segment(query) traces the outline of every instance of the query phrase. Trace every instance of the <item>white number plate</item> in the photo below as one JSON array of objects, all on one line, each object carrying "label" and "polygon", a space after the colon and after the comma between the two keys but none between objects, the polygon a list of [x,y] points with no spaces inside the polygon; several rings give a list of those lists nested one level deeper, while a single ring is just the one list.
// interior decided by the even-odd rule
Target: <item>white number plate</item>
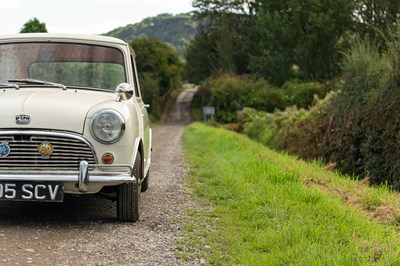
[{"label": "white number plate", "polygon": [[62,182],[26,182],[2,181],[0,184],[0,200],[13,201],[40,201],[63,202],[64,187]]}]

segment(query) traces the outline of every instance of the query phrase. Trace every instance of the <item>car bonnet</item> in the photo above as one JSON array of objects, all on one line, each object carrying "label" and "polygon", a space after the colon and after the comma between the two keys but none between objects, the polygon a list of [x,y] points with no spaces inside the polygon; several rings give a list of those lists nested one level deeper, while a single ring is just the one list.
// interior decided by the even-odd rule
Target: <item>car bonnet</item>
[{"label": "car bonnet", "polygon": [[115,101],[116,95],[112,93],[82,90],[63,90],[51,88],[35,89],[28,89],[24,88],[20,90],[9,89],[0,91],[0,129],[24,128],[29,129],[39,129],[56,130],[83,133],[84,125],[88,111],[93,107],[107,101]]}]

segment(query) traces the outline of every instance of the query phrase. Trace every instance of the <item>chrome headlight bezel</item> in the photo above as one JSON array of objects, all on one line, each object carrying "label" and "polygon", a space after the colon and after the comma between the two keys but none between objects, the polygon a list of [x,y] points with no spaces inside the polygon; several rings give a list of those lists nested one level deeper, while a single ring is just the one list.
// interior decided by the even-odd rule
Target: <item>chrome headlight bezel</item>
[{"label": "chrome headlight bezel", "polygon": [[[125,131],[125,121],[122,115],[118,112],[114,110],[110,109],[105,109],[98,111],[93,117],[91,121],[90,130],[91,134],[96,140],[97,141],[103,144],[113,144],[119,141],[122,137]],[[119,127],[115,133],[109,138],[106,137],[105,134],[101,134],[96,127],[98,125],[99,119],[106,115],[107,116],[114,117],[115,120],[111,121],[113,122],[117,121],[119,125]],[[102,127],[100,124],[100,128]]]}]

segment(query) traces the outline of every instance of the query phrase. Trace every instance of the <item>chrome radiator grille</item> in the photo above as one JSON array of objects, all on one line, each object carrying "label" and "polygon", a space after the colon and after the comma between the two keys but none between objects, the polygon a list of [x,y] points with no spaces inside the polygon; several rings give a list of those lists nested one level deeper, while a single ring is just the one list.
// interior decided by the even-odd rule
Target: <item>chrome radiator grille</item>
[{"label": "chrome radiator grille", "polygon": [[[8,156],[4,157],[0,157],[0,171],[13,170],[52,171],[57,170],[78,171],[80,161],[84,160],[89,162],[89,164],[96,164],[95,154],[90,145],[82,138],[72,135],[58,133],[31,133],[27,132],[21,134],[17,133],[10,135],[0,134],[0,142],[6,142],[10,148],[10,152]],[[51,144],[53,148],[53,151],[50,156],[43,156],[39,151],[39,146],[44,143]]]}]

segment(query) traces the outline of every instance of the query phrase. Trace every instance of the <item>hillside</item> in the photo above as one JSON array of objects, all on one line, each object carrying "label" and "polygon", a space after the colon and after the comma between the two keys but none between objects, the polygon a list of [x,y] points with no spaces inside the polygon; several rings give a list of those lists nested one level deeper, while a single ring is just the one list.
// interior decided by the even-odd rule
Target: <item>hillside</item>
[{"label": "hillside", "polygon": [[138,23],[132,24],[122,27],[117,28],[103,35],[116,37],[128,42],[134,39],[144,37],[152,37],[157,38],[174,46],[182,57],[183,57],[185,48],[191,37],[193,37],[196,31],[198,22],[192,20],[192,15],[189,13],[175,15],[169,14],[161,14],[155,17],[149,17]]}]

